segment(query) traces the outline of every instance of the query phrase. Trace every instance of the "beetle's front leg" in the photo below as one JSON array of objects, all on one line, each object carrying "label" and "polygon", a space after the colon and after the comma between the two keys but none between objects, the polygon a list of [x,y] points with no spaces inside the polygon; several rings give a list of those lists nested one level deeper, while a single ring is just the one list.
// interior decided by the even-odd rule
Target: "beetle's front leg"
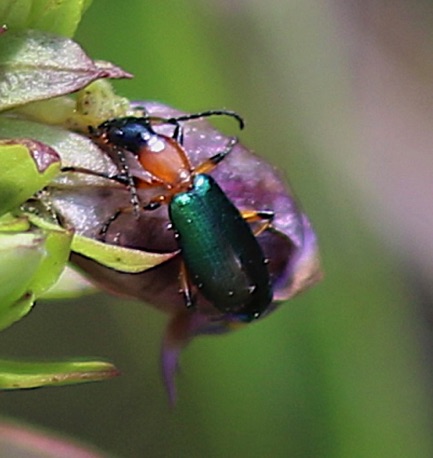
[{"label": "beetle's front leg", "polygon": [[232,137],[229,141],[224,150],[212,156],[208,159],[199,165],[195,169],[195,174],[206,174],[210,172],[223,160],[227,157],[227,156],[233,149],[238,142],[238,140],[236,137]]},{"label": "beetle's front leg", "polygon": [[129,182],[128,176],[126,172],[119,173],[115,175],[112,175],[101,172],[94,171],[86,168],[71,166],[63,167],[61,169],[61,173],[68,173],[68,172],[85,174],[110,180],[126,186],[128,186]]}]

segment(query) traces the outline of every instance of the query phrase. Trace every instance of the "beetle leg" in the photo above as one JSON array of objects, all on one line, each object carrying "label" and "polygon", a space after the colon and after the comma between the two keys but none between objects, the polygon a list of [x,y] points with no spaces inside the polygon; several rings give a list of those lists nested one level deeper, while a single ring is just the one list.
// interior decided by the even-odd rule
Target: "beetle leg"
[{"label": "beetle leg", "polygon": [[80,167],[70,166],[65,167],[61,167],[61,171],[63,173],[71,172],[76,173],[80,173],[89,175],[103,178],[111,180],[123,185],[128,185],[129,181],[128,177],[126,173],[120,173],[116,175],[111,175],[104,173],[91,170]]},{"label": "beetle leg", "polygon": [[123,213],[123,209],[119,209],[111,216],[106,220],[99,231],[99,235],[105,242],[105,237],[108,230],[112,223]]},{"label": "beetle leg", "polygon": [[212,156],[207,160],[196,167],[195,172],[197,174],[203,174],[208,173],[214,169],[220,162],[226,158],[229,153],[233,150],[234,146],[238,143],[238,139],[236,137],[232,137],[229,141],[227,145],[224,150]]},{"label": "beetle leg", "polygon": [[184,139],[184,131],[182,126],[178,123],[176,123],[176,125],[175,129],[173,133],[173,138],[181,145],[183,145]]},{"label": "beetle leg", "polygon": [[[134,116],[139,115],[143,117],[149,117],[149,115],[147,111],[146,107],[140,105],[138,106],[134,106],[133,108],[133,112]],[[136,113],[137,112],[139,113]]]},{"label": "beetle leg", "polygon": [[170,124],[174,125],[174,130],[171,136],[175,141],[181,145],[183,145],[184,137],[184,133],[183,128],[179,122],[177,118],[167,118],[152,116],[146,116],[146,118],[150,123],[155,124]]},{"label": "beetle leg", "polygon": [[261,224],[253,231],[253,235],[257,236],[261,234],[266,230],[272,225],[272,221],[274,217],[274,212],[266,210],[261,211],[253,210],[242,210],[241,213],[242,217],[249,223],[258,222]]},{"label": "beetle leg", "polygon": [[53,221],[61,227],[66,229],[70,228],[70,224],[69,226],[61,214],[55,210],[50,199],[50,193],[47,187],[41,190],[36,192],[33,196],[20,206],[20,209],[25,212],[33,214],[37,216],[41,216],[48,215]]},{"label": "beetle leg", "polygon": [[184,295],[185,304],[188,309],[194,306],[195,301],[192,292],[193,287],[192,287],[185,263],[182,259],[181,261],[180,269],[179,273],[180,291]]},{"label": "beetle leg", "polygon": [[116,149],[116,151],[122,172],[116,175],[110,175],[103,173],[80,167],[68,166],[61,169],[62,172],[68,172],[81,173],[98,177],[109,179],[124,185],[128,187],[131,196],[130,201],[133,208],[135,217],[138,219],[139,216],[140,204],[134,179],[129,169],[124,152],[120,149]]},{"label": "beetle leg", "polygon": [[[117,220],[120,215],[125,214],[129,214],[134,211],[134,215],[135,217],[135,213],[133,208],[129,207],[122,207],[124,208],[120,208],[103,223],[99,231],[99,236],[103,239],[101,240],[105,241],[105,237],[112,223]],[[140,216],[140,214],[138,214],[136,218],[138,220]]]},{"label": "beetle leg", "polygon": [[130,172],[129,167],[127,163],[125,154],[120,148],[116,148],[116,150],[120,165],[122,169],[123,173],[126,177],[127,181],[127,185],[130,193],[131,198],[130,201],[133,208],[134,214],[136,219],[138,219],[139,215],[140,204],[139,201],[136,187],[133,176]]},{"label": "beetle leg", "polygon": [[151,211],[155,210],[161,207],[161,202],[153,201],[152,200],[142,208],[144,209],[142,210]]}]

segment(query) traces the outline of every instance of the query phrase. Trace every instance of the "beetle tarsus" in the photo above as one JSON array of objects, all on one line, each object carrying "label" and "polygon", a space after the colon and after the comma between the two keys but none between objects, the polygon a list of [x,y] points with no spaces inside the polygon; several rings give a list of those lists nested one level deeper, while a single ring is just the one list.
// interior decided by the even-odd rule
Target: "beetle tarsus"
[{"label": "beetle tarsus", "polygon": [[122,212],[122,210],[118,210],[112,215],[111,215],[109,219],[107,219],[101,227],[99,231],[99,235],[104,241],[106,236],[106,235],[112,223],[119,217]]}]

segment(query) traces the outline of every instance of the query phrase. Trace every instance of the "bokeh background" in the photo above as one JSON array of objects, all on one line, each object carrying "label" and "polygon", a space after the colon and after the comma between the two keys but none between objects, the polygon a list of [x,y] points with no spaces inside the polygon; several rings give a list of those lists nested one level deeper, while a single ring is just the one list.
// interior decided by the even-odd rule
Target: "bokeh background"
[{"label": "bokeh background", "polygon": [[159,345],[167,317],[141,303],[128,302],[102,294],[72,301],[38,303],[31,315],[0,335],[1,352],[9,356],[33,357],[100,356],[115,362],[124,375],[109,382],[61,388],[5,393],[1,397],[1,413],[78,438],[119,457],[294,457],[359,458],[433,457],[432,351],[433,199],[433,3],[425,0],[404,1],[342,0],[238,0],[142,1],[94,0],[75,36],[92,57],[113,61],[135,75],[132,81],[116,82],[117,91],[133,99],[155,99],[187,111],[226,107],[240,112],[248,122],[242,140],[284,172],[318,232],[326,280],[311,290],[284,305],[272,316],[232,335],[196,339],[182,356],[182,372],[178,378],[179,401],[175,410],[170,409],[159,376]]}]

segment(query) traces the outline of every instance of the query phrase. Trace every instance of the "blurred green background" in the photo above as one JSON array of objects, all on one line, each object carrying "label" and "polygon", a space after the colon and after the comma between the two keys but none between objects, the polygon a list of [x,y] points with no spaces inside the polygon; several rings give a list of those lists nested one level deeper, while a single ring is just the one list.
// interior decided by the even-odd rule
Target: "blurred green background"
[{"label": "blurred green background", "polygon": [[[399,212],[387,213],[400,198],[386,185],[398,157],[374,155],[368,145],[386,145],[394,122],[379,110],[394,100],[381,99],[389,83],[385,56],[390,56],[404,75],[414,69],[413,51],[420,40],[424,43],[411,89],[427,90],[431,68],[420,64],[433,50],[430,35],[409,35],[412,26],[431,24],[432,8],[428,2],[415,1],[410,12],[400,0],[385,8],[385,2],[301,1],[288,0],[190,1],[94,0],[75,36],[92,57],[112,61],[136,75],[133,80],[114,83],[119,92],[132,99],[156,99],[188,112],[225,107],[239,111],[248,121],[241,140],[278,167],[287,176],[319,236],[326,280],[283,306],[271,317],[230,335],[197,339],[184,351],[178,385],[178,406],[171,411],[159,376],[159,346],[167,317],[143,304],[129,302],[100,294],[77,301],[39,302],[30,316],[0,335],[1,352],[11,357],[101,356],[115,362],[124,375],[110,382],[52,389],[4,393],[1,400],[2,413],[87,441],[114,455],[124,457],[382,457],[433,457],[431,370],[430,290],[429,247],[424,246],[425,260],[413,256],[412,246],[403,245],[405,224],[411,217],[406,213],[399,225]],[[369,124],[369,113],[379,113],[385,127]],[[373,77],[384,85],[370,88]]]}]

